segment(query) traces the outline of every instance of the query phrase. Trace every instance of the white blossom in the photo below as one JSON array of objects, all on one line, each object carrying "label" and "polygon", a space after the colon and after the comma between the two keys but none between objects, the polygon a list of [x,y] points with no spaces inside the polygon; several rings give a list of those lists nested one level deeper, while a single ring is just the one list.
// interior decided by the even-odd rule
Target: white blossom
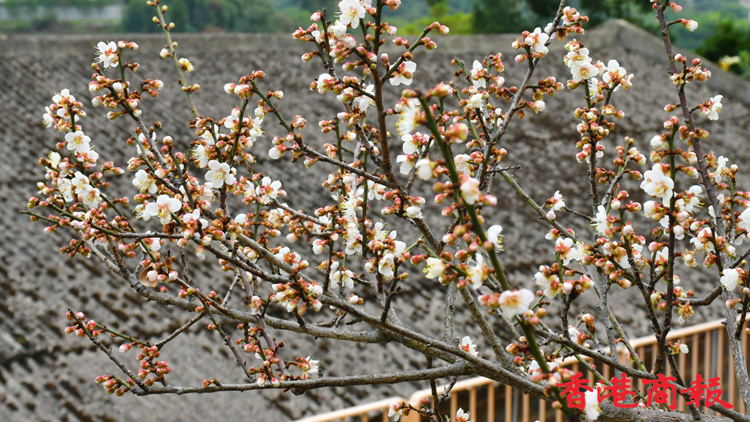
[{"label": "white blossom", "polygon": [[67,149],[75,152],[76,154],[90,151],[90,137],[86,136],[81,130],[73,132],[68,132],[65,136],[65,140],[67,143]]},{"label": "white blossom", "polygon": [[179,211],[182,207],[182,202],[175,198],[165,195],[160,195],[157,199],[156,203],[148,203],[145,207],[145,213],[151,216],[159,216],[161,224],[168,224],[171,220],[171,214]]},{"label": "white blossom", "polygon": [[544,45],[549,39],[549,35],[544,32],[542,32],[541,28],[538,27],[524,39],[524,43],[529,46],[530,46],[533,51],[543,54],[543,55],[548,53],[548,48]]},{"label": "white blossom", "polygon": [[468,336],[466,336],[462,338],[460,345],[461,349],[462,349],[466,352],[474,356],[478,356],[478,352],[476,350],[476,346],[473,342],[471,338]]},{"label": "white blossom", "polygon": [[503,237],[501,233],[503,229],[501,225],[493,225],[488,228],[486,234],[487,232],[487,237],[490,242],[494,245],[496,251],[503,251]]},{"label": "white blossom", "polygon": [[445,266],[443,262],[440,258],[431,257],[426,259],[426,266],[423,270],[426,278],[431,279],[437,278],[441,282],[444,275],[445,270]]},{"label": "white blossom", "polygon": [[516,315],[521,315],[528,311],[531,304],[535,297],[534,293],[527,289],[521,289],[510,291],[506,290],[500,295],[499,302],[502,313],[509,319]]},{"label": "white blossom", "polygon": [[100,42],[97,44],[98,56],[97,61],[102,64],[103,68],[106,70],[107,68],[117,66],[119,62],[118,49],[117,44],[114,42],[104,43],[106,42]]},{"label": "white blossom", "polygon": [[462,408],[457,409],[456,418],[456,422],[473,422],[469,420],[471,416],[469,412],[464,412]]},{"label": "white blossom", "polygon": [[230,167],[228,163],[221,163],[217,160],[211,160],[207,163],[210,170],[206,173],[206,179],[212,183],[217,188],[221,188],[224,184],[231,185],[235,183],[234,169]]},{"label": "white blossom", "polygon": [[[275,200],[280,196],[281,192],[281,188],[282,184],[279,180],[274,181],[269,177],[266,176],[262,179],[259,187],[254,191],[257,199],[260,203],[265,205],[269,204]],[[251,182],[248,182],[249,189],[253,189],[252,188]]]},{"label": "white blossom", "polygon": [[739,273],[738,269],[734,268],[727,268],[722,271],[722,275],[720,279],[722,286],[724,286],[726,290],[731,291],[735,289],[738,285],[739,281]]},{"label": "white blossom", "polygon": [[607,221],[607,217],[608,215],[604,206],[599,205],[597,210],[597,214],[595,216],[592,220],[592,224],[594,227],[596,232],[601,235],[606,236],[606,231],[609,229]]},{"label": "white blossom", "polygon": [[470,75],[472,82],[473,86],[480,88],[486,88],[486,79],[479,74],[485,69],[482,65],[478,60],[474,60],[472,68]]},{"label": "white blossom", "polygon": [[602,409],[599,405],[598,394],[596,388],[592,391],[586,391],[584,395],[585,403],[584,412],[586,416],[589,420],[593,421],[597,420],[600,414]]},{"label": "white blossom", "polygon": [[479,180],[474,178],[468,177],[461,182],[460,189],[463,196],[465,202],[470,205],[476,203],[479,199],[481,193],[479,189]]},{"label": "white blossom", "polygon": [[415,72],[417,65],[415,62],[409,60],[402,62],[398,69],[394,72],[389,80],[392,86],[397,86],[402,84],[407,86],[412,83],[413,77],[413,73]]},{"label": "white blossom", "polygon": [[365,18],[367,8],[371,7],[371,0],[366,0],[362,1],[358,0],[341,0],[338,5],[341,13],[340,17],[340,23],[344,25],[351,25],[352,28],[356,28],[359,26],[360,20]]},{"label": "white blossom", "polygon": [[702,114],[707,116],[711,120],[718,120],[719,116],[718,115],[722,109],[722,105],[721,101],[723,97],[722,95],[718,95],[713,97],[709,100],[708,107],[702,107],[701,112]]},{"label": "white blossom", "polygon": [[664,205],[668,206],[673,195],[674,182],[670,176],[664,172],[664,167],[659,163],[655,163],[651,170],[646,171],[643,176],[644,178],[640,186],[647,194],[653,197],[661,198]]},{"label": "white blossom", "polygon": [[156,180],[149,175],[145,170],[141,169],[136,173],[135,177],[132,182],[134,186],[138,187],[140,192],[143,193],[155,194],[158,189],[156,184]]}]

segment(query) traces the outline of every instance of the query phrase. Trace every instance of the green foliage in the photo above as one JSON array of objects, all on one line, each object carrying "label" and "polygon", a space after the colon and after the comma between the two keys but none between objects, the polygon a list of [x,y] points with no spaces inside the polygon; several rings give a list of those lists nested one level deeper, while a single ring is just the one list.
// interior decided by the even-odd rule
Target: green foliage
[{"label": "green foliage", "polygon": [[555,0],[525,0],[533,13],[540,17],[549,19],[549,17],[554,16],[559,6],[559,1]]},{"label": "green foliage", "polygon": [[479,0],[474,4],[473,13],[473,24],[475,33],[513,33],[520,32],[527,29],[528,23],[524,17],[521,7],[521,3],[514,0]]},{"label": "green foliage", "polygon": [[81,7],[100,6],[119,3],[119,0],[7,0],[3,3],[6,7],[13,8],[25,7],[34,8],[41,6],[72,6]]},{"label": "green foliage", "polygon": [[152,22],[152,18],[154,15],[154,9],[141,0],[129,0],[126,7],[123,17],[122,25],[125,32],[135,33],[152,32],[157,32],[159,29],[157,25]]},{"label": "green foliage", "polygon": [[422,32],[423,29],[434,21],[438,21],[442,24],[446,25],[450,28],[451,34],[458,35],[473,34],[473,15],[469,13],[465,13],[461,12],[451,13],[451,8],[448,0],[427,0],[430,5],[430,16],[399,26],[399,32],[403,35],[416,35]]},{"label": "green foliage", "polygon": [[732,20],[724,19],[718,25],[717,31],[710,37],[705,40],[696,51],[700,54],[713,61],[718,62],[723,56],[734,56],[739,55],[743,51],[747,52],[750,45],[750,29],[747,24],[743,25],[739,24]]},{"label": "green foliage", "polygon": [[[284,13],[277,10],[272,0],[170,0],[162,3],[168,5],[167,20],[175,23],[175,32],[192,32],[213,31],[267,33],[280,32],[288,32],[295,28],[293,20],[288,15],[300,15],[296,10],[288,10]],[[154,14],[153,8],[147,6],[143,0],[129,0],[123,20],[123,29],[128,32],[156,32],[159,28],[151,22],[151,18]],[[305,13],[307,19],[310,13]]]},{"label": "green foliage", "polygon": [[637,24],[643,21],[644,14],[648,14],[651,18],[651,3],[646,1],[638,0],[580,0],[580,7],[582,12],[589,17],[591,25],[598,25],[610,19],[617,18],[626,20]]}]

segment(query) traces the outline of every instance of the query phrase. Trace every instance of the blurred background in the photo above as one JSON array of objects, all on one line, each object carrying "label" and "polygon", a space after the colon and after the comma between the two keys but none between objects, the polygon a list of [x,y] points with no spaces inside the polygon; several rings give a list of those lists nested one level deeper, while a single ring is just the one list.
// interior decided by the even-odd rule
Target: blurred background
[{"label": "blurred background", "polygon": [[[41,33],[69,34],[80,33],[129,33],[158,32],[158,27],[150,22],[152,13],[144,0],[0,0],[0,34]],[[387,20],[399,28],[401,35],[417,35],[425,25],[437,20],[451,28],[451,33],[459,35],[520,32],[547,20],[553,15],[559,2],[555,0],[411,0],[403,2],[397,13],[387,14]],[[206,32],[289,33],[301,26],[307,28],[311,11],[327,8],[330,12],[337,9],[338,0],[173,0],[168,3],[177,32],[201,33]],[[701,30],[693,32],[673,31],[673,39],[678,46],[693,50],[743,77],[750,77],[750,23],[748,14],[749,0],[686,0],[679,2],[685,15],[699,22]],[[623,19],[647,30],[655,29],[656,21],[650,17],[651,3],[641,0],[572,0],[567,3],[590,17],[592,27],[612,18]]]},{"label": "blurred background", "polygon": [[[44,173],[36,161],[54,148],[56,134],[43,126],[41,117],[53,94],[69,87],[89,113],[83,124],[102,156],[123,166],[129,156],[122,144],[133,128],[127,120],[108,121],[102,109],[92,109],[87,88],[96,42],[123,39],[139,42],[141,49],[126,58],[141,63],[144,76],[164,78],[165,87],[158,99],[145,100],[149,122],[159,119],[166,134],[185,147],[195,137],[171,63],[157,56],[164,43],[145,0],[0,0],[0,208],[6,212],[0,224],[3,241],[0,253],[0,421],[111,421],[143,419],[163,414],[182,420],[235,420],[240,415],[251,415],[257,420],[292,420],[395,395],[408,396],[426,385],[422,383],[322,390],[299,396],[271,392],[193,396],[111,397],[92,381],[95,376],[113,372],[115,367],[86,341],[64,334],[66,308],[71,307],[116,329],[152,340],[164,338],[191,317],[177,310],[146,303],[94,261],[56,253],[70,238],[68,233],[42,236],[43,224],[33,224],[20,213]],[[311,11],[326,7],[331,14],[338,10],[338,0],[168,0],[170,21],[175,21],[180,50],[197,68],[190,77],[202,87],[196,96],[202,115],[222,118],[236,105],[221,87],[258,68],[266,71],[268,88],[284,90],[283,112],[317,122],[340,104],[331,97],[311,92],[308,84],[321,73],[320,65],[299,60],[309,46],[291,39],[290,32],[299,27],[309,27]],[[521,31],[544,25],[555,12],[557,0],[404,0],[399,11],[386,19],[411,39],[435,19],[449,26],[454,37],[435,37],[439,49],[415,52],[419,76],[412,87],[427,90],[439,81],[452,79],[451,59],[458,57],[469,63],[500,51],[506,64],[508,84],[519,84],[526,63],[514,64],[511,44]],[[616,100],[626,115],[612,140],[632,136],[641,151],[648,149],[648,140],[661,129],[665,113],[651,112],[674,100],[674,87],[666,82],[667,62],[647,0],[581,0],[568,2],[593,20],[582,39],[596,60],[616,59],[635,76],[633,89]],[[750,75],[750,25],[747,6],[737,0],[684,0],[682,17],[700,22],[694,33],[677,24],[671,34],[679,47],[695,50],[720,65],[706,64],[715,73],[708,83],[692,86],[691,101],[705,101],[718,94],[724,95],[722,119],[710,122],[702,119],[700,125],[711,132],[712,149],[741,163],[750,162],[750,149],[740,147],[750,126],[750,83],[720,70],[719,66],[745,77]],[[505,140],[513,151],[505,160],[523,167],[514,173],[540,203],[559,189],[572,209],[586,209],[585,169],[574,164],[573,147],[578,138],[573,110],[580,105],[580,95],[565,92],[547,100],[547,111],[514,122]],[[534,215],[516,212],[526,205],[507,185],[498,183],[493,193],[500,198],[496,220],[504,226],[506,269],[513,285],[528,284],[537,268],[552,259],[544,228]],[[281,334],[289,349],[318,358],[327,375],[353,374],[364,360],[372,372],[405,371],[425,365],[418,355],[393,345],[351,345]],[[207,377],[236,382],[238,377],[227,349],[201,325],[163,351],[174,371],[172,381],[177,385],[198,385]],[[330,168],[316,166],[299,177],[300,168],[286,160],[270,161],[266,152],[277,125],[267,124],[268,136],[259,144],[258,167],[283,183],[291,207],[306,207],[328,198],[310,187],[310,180],[324,181]],[[409,301],[402,319],[430,333],[441,333],[444,288],[416,277],[405,285],[401,300]],[[634,337],[646,335],[643,312],[629,296],[617,295],[618,311]],[[550,59],[541,62],[538,77],[568,78],[562,43],[554,42]],[[705,271],[686,282],[700,294],[715,283],[715,275]],[[217,268],[207,266],[193,274],[201,283],[216,282]],[[692,323],[718,319],[721,309],[699,310]],[[130,193],[132,173],[113,181],[113,188]],[[466,325],[471,316],[459,311],[457,322]],[[392,102],[400,96],[401,88],[387,90]],[[120,356],[131,365],[137,351]],[[116,348],[120,343],[109,340],[106,345]],[[612,18],[622,18],[589,30]],[[743,184],[750,181],[743,167]]]}]

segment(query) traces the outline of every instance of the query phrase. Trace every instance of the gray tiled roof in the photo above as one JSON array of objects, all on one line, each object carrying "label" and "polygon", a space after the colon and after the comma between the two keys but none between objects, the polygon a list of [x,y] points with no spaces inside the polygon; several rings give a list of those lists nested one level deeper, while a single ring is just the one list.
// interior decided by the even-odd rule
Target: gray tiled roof
[{"label": "gray tiled roof", "polygon": [[[43,128],[40,115],[54,93],[67,86],[79,98],[91,98],[86,88],[94,44],[103,37],[87,36],[6,37],[0,40],[0,202],[5,212],[0,229],[5,234],[0,259],[0,420],[132,420],[167,414],[170,420],[236,419],[253,415],[254,420],[285,420],[392,395],[405,395],[424,384],[316,391],[302,396],[272,392],[191,396],[111,397],[93,382],[94,377],[117,369],[87,341],[64,335],[66,307],[83,310],[91,317],[125,331],[158,340],[187,319],[184,313],[144,302],[94,260],[68,259],[54,250],[64,244],[62,235],[43,236],[42,227],[14,211],[23,207],[43,174],[35,161],[54,147],[55,133]],[[196,97],[202,114],[221,118],[234,106],[221,87],[254,69],[265,69],[270,87],[283,89],[286,95],[280,106],[287,115],[302,114],[313,126],[336,102],[309,91],[309,82],[321,72],[317,67],[300,63],[301,45],[281,36],[233,35],[177,35],[184,55],[192,60],[197,70],[191,78],[203,86]],[[577,139],[572,111],[579,103],[577,96],[564,92],[547,100],[546,112],[517,121],[502,142],[511,153],[506,162],[524,166],[514,174],[539,202],[560,189],[572,207],[586,212],[588,200],[581,177],[585,170],[575,163],[573,147]],[[668,82],[660,41],[621,22],[611,22],[604,28],[590,31],[585,39],[595,59],[616,59],[634,75],[634,89],[614,100],[627,114],[617,130],[617,138],[632,136],[643,151],[665,117],[660,105],[674,101],[674,89]],[[549,244],[543,240],[543,228],[508,187],[497,181],[494,193],[499,198],[499,210],[488,215],[503,226],[507,252],[502,256],[513,284],[528,283],[537,266],[551,259]],[[724,95],[724,111],[719,122],[699,121],[711,133],[710,148],[733,157],[743,170],[750,154],[742,145],[750,119],[747,101],[750,85],[716,69],[710,84],[690,90],[689,97],[697,102],[719,93]],[[424,362],[396,346],[336,345],[323,340],[297,339],[277,332],[291,350],[320,359],[327,374],[356,374],[364,360],[368,371],[380,372],[420,367]],[[204,378],[239,381],[233,360],[213,333],[195,330],[164,350],[163,357],[171,362],[174,383],[197,385]],[[117,36],[140,43],[142,49],[133,55],[147,77],[160,77],[168,84],[158,101],[146,101],[144,116],[164,122],[163,134],[169,134],[184,145],[194,136],[188,127],[183,95],[176,88],[169,64],[157,56],[163,40],[149,35]],[[418,75],[430,83],[451,77],[450,59],[454,56],[470,61],[498,50],[503,51],[509,82],[516,82],[523,66],[514,64],[509,36],[436,38],[440,49],[429,54],[419,53]],[[258,168],[283,181],[292,206],[302,208],[327,202],[326,192],[310,188],[310,180],[323,179],[326,167],[320,163],[309,172],[286,161],[271,162],[264,153],[271,146],[267,139],[258,145]],[[413,301],[402,313],[402,320],[436,333],[441,329],[442,287],[412,278],[398,302]],[[102,156],[124,166],[123,142],[130,126],[124,121],[109,126],[100,109],[89,108],[84,128]],[[634,336],[646,333],[638,322],[644,315],[637,309],[629,309],[627,294],[611,301]],[[550,73],[563,80],[568,76],[558,47],[536,73],[540,78]],[[126,175],[117,186],[128,187],[131,176]],[[408,236],[415,235],[407,227],[393,223]],[[197,277],[209,277],[211,268],[203,268]],[[458,321],[468,321],[468,316],[460,312]],[[699,314],[696,319],[706,319],[715,315]],[[477,335],[470,325],[465,333]],[[265,128],[273,134],[273,122]],[[416,88],[430,87],[425,81]]]}]

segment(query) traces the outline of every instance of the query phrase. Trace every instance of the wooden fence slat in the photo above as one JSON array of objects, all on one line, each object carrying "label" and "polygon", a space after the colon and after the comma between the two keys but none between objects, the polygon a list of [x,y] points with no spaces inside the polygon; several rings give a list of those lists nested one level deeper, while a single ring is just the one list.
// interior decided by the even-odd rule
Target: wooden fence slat
[{"label": "wooden fence slat", "polygon": [[[724,346],[727,342],[721,319],[684,329],[674,330],[666,338],[671,341],[681,340],[690,347],[690,357],[680,353],[678,365],[682,374],[689,374],[692,379],[686,379],[687,384],[694,381],[699,372],[699,365],[702,356],[703,369],[702,374],[706,379],[717,376],[723,377],[725,370]],[[515,422],[514,417],[518,420],[530,420],[531,414],[530,397],[526,395],[519,397],[510,386],[501,384],[496,387],[492,380],[479,377],[457,382],[451,392],[450,400],[451,418],[455,417],[455,413],[459,407],[469,410],[474,420],[478,415],[478,396],[480,389],[487,389],[487,419],[493,422],[497,413],[502,411],[496,402],[496,388],[504,388],[505,396],[501,398],[505,406],[505,422]],[[432,396],[430,390],[422,390],[412,395],[409,399],[393,398],[304,419],[298,422],[323,422],[344,421],[348,418],[359,418],[363,422],[368,422],[368,412],[379,411],[383,416],[383,422],[390,421],[387,415],[390,403],[405,401],[418,408],[423,398]],[[657,340],[652,336],[634,340],[631,345],[647,368],[653,368],[656,353],[654,349]],[[745,407],[734,386],[734,371],[729,370],[727,379],[722,381],[722,388],[726,388],[724,399],[738,407],[734,409],[744,414]],[[552,411],[556,422],[563,422],[562,411],[548,410],[549,403],[539,399],[539,421],[546,422]],[[576,372],[580,370],[578,361],[573,358],[569,358],[560,365],[565,366]],[[402,416],[401,422],[418,422],[422,419],[417,412],[412,412],[407,416]],[[468,392],[469,404],[459,403],[458,392]],[[747,333],[743,333],[741,339],[743,348],[747,356],[749,339]],[[640,380],[632,387],[646,395],[644,384]],[[611,376],[610,367],[599,368],[607,379]],[[618,349],[618,358],[624,361],[626,352]],[[680,397],[677,402],[681,410],[685,408],[684,399]],[[587,377],[593,381],[593,373],[588,372]]]}]

